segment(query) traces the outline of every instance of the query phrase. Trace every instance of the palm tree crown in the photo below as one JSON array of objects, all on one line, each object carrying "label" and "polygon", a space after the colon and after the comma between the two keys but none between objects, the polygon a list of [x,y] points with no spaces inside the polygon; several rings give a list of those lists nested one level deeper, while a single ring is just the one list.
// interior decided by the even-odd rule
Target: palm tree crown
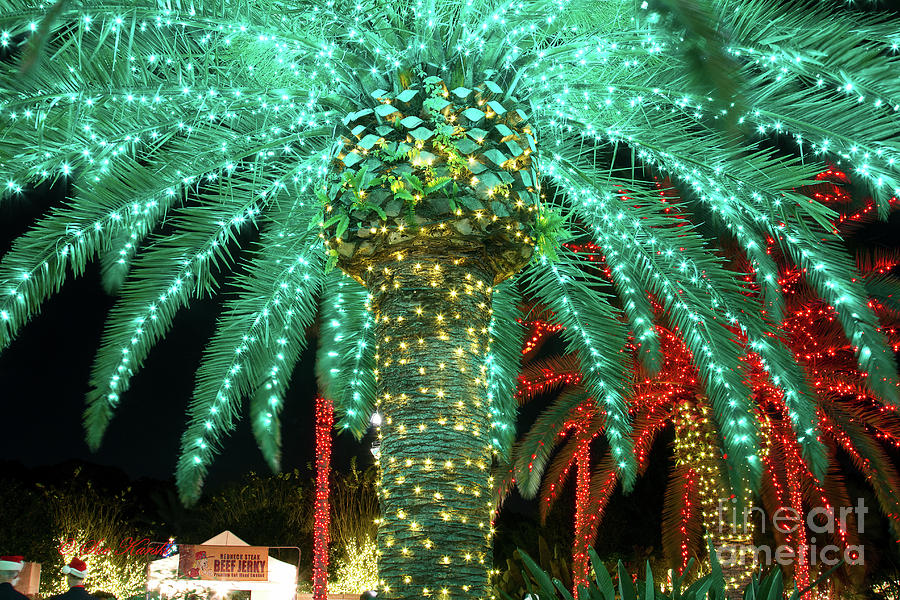
[{"label": "palm tree crown", "polygon": [[[442,462],[445,475],[467,472],[456,491],[470,500],[491,489],[477,470],[512,439],[521,330],[514,317],[520,294],[528,294],[558,315],[566,343],[580,361],[584,387],[604,413],[604,431],[627,486],[637,471],[627,407],[631,369],[622,350],[631,331],[650,370],[661,364],[650,295],[659,302],[691,353],[723,439],[733,486],[755,485],[761,471],[751,397],[733,338],[745,340],[784,396],[793,430],[814,473],[825,468],[812,393],[788,348],[773,333],[783,314],[777,267],[765,249],[773,241],[837,315],[871,391],[896,404],[895,365],[853,266],[826,223],[831,211],[794,190],[818,172],[825,157],[842,160],[871,188],[882,217],[898,184],[896,21],[880,15],[862,18],[799,3],[793,12],[774,0],[715,0],[635,6],[631,0],[314,1],[75,1],[2,0],[2,45],[11,56],[0,72],[0,170],[8,197],[40,182],[66,180],[70,196],[17,240],[0,265],[0,348],[7,346],[50,295],[99,256],[107,286],[118,293],[96,360],[84,419],[90,445],[96,446],[135,374],[178,311],[229,282],[234,288],[199,370],[177,474],[184,498],[195,498],[213,456],[249,397],[250,417],[264,454],[277,465],[279,409],[310,324],[321,311],[320,376],[347,429],[362,433],[376,404],[398,416],[386,415],[384,479],[403,487],[394,464],[431,472],[433,459],[413,455],[408,408],[441,386],[403,388],[412,351],[397,333],[406,324],[434,333],[434,370],[460,372],[449,418],[440,402],[420,404],[430,423],[465,429],[472,440],[464,460]],[[612,271],[613,295],[576,254],[557,245],[567,234],[594,240]],[[736,240],[755,271],[751,286],[735,279],[714,252],[716,235]],[[692,191],[675,212],[659,201],[648,175],[665,174]],[[378,543],[385,561],[401,550],[390,520]],[[423,553],[437,552],[414,518],[409,524]],[[413,502],[387,485],[383,502]],[[396,573],[394,591],[420,577]],[[435,554],[441,565],[475,560]],[[466,515],[460,528],[489,525]],[[407,594],[450,593],[439,586]],[[479,595],[480,584],[451,592]],[[328,271],[335,263],[357,281]],[[489,512],[480,499],[467,510]]]}]

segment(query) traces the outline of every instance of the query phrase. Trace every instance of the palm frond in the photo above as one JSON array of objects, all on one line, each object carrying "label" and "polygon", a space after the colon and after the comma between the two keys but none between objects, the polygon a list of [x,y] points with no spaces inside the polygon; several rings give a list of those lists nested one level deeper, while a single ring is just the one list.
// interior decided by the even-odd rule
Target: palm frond
[{"label": "palm frond", "polygon": [[[852,505],[845,475],[836,459],[835,448],[831,447],[830,454],[829,468],[825,480],[816,486],[818,505],[826,509],[830,508],[835,511],[839,507],[848,507]],[[833,542],[848,545],[856,545],[859,541],[858,529],[854,523],[855,519],[851,514],[848,519],[838,520],[833,531],[828,532]]]},{"label": "palm frond", "polygon": [[737,65],[733,58],[726,51],[726,42],[718,29],[718,16],[708,0],[655,0],[650,3],[643,3],[642,9],[650,11],[657,21],[661,20],[664,25],[684,41],[677,46],[677,51],[686,64],[693,90],[702,94],[713,94],[721,106],[742,104],[743,83],[734,73]]},{"label": "palm frond", "polygon": [[176,477],[182,498],[187,502],[196,502],[208,466],[221,445],[223,438],[232,430],[243,399],[250,397],[251,427],[264,456],[274,470],[278,468],[279,440],[278,413],[282,404],[283,390],[306,343],[305,332],[314,320],[324,261],[324,247],[314,243],[318,233],[299,226],[306,222],[315,208],[301,205],[294,215],[285,210],[287,218],[264,231],[259,249],[239,282],[240,294],[226,304],[215,333],[204,352],[189,410],[190,420],[182,438],[182,447]]},{"label": "palm frond", "polygon": [[162,218],[180,199],[183,193],[178,186],[160,182],[150,170],[132,162],[98,185],[78,192],[66,205],[55,209],[25,234],[16,239],[11,249],[0,262],[0,283],[5,293],[0,302],[0,349],[12,342],[21,327],[39,311],[43,302],[58,291],[70,275],[80,276],[97,253],[109,250],[119,234],[131,230],[146,231]]},{"label": "palm frond", "polygon": [[111,295],[116,295],[124,282],[129,271],[133,260],[141,244],[150,233],[154,229],[161,223],[164,217],[162,215],[150,222],[141,222],[117,233],[112,238],[108,249],[99,253],[99,259],[101,270],[101,280],[104,290]]},{"label": "palm frond", "polygon": [[353,334],[354,329],[346,327],[347,311],[353,308],[348,305],[348,293],[355,291],[361,294],[365,292],[361,287],[357,290],[354,285],[355,281],[340,270],[332,270],[324,278],[318,314],[319,318],[317,353],[315,367],[320,395],[330,399],[340,394],[340,384],[334,380],[340,371],[343,357],[337,349],[346,337]]},{"label": "palm frond", "polygon": [[629,393],[631,374],[624,350],[627,334],[614,310],[601,292],[591,288],[572,253],[562,247],[558,262],[551,264],[544,256],[532,263],[523,274],[523,282],[528,293],[544,304],[557,315],[557,319],[566,328],[561,332],[569,350],[578,356],[583,376],[582,385],[587,393],[591,395],[606,418],[605,434],[621,469],[624,488],[630,489],[634,480],[636,466],[632,452],[630,436],[631,426],[625,399]]},{"label": "palm frond", "polygon": [[374,365],[374,324],[369,308],[370,297],[367,291],[353,279],[338,270],[327,279],[320,309],[319,345],[317,354],[316,373],[321,392],[334,401],[336,409],[342,414],[338,427],[348,429],[358,437],[362,437],[369,425],[369,418],[375,407],[375,384],[371,369]]},{"label": "palm frond", "polygon": [[870,275],[865,278],[864,284],[867,295],[879,302],[881,306],[897,318],[900,318],[900,281],[897,277],[887,274],[880,274]]},{"label": "palm frond", "polygon": [[538,492],[543,474],[560,438],[565,436],[572,425],[585,414],[577,409],[591,401],[591,397],[585,389],[580,386],[574,386],[566,389],[542,412],[529,431],[517,443],[513,453],[516,458],[514,466],[516,471],[515,477],[518,488],[525,498],[534,497]]},{"label": "palm frond", "polygon": [[690,349],[705,385],[723,434],[733,476],[732,485],[739,489],[758,480],[759,468],[753,449],[756,445],[755,424],[743,375],[733,366],[739,364],[739,348],[727,327],[735,325],[744,310],[723,311],[723,297],[731,287],[733,297],[745,304],[732,277],[728,276],[714,256],[705,247],[702,240],[683,228],[647,227],[643,222],[661,218],[649,200],[638,206],[635,191],[629,190],[630,206],[626,206],[611,193],[597,195],[582,171],[571,166],[550,172],[567,188],[573,206],[592,230],[609,263],[614,266],[618,260],[632,262],[631,271],[640,274],[639,285],[660,299],[669,314],[669,318]]},{"label": "palm frond", "polygon": [[877,396],[890,404],[900,407],[900,394],[898,388],[897,367],[893,352],[879,328],[878,318],[870,306],[864,285],[856,269],[853,261],[844,250],[832,241],[815,243],[788,236],[782,246],[793,258],[796,264],[805,270],[806,280],[829,305],[834,307],[838,318],[854,350],[860,370],[866,374],[865,383]]},{"label": "palm frond", "polygon": [[254,223],[259,209],[255,200],[229,203],[214,203],[181,209],[175,219],[176,233],[157,239],[138,260],[106,322],[100,348],[94,362],[84,421],[88,442],[92,448],[97,448],[122,395],[130,387],[130,382],[155,344],[167,333],[177,312],[193,300],[215,293],[218,287],[218,270],[233,263],[230,246],[243,223]]},{"label": "palm frond", "polygon": [[[76,176],[83,185],[92,185],[112,175],[131,158],[167,163],[182,153],[198,158],[210,154],[236,161],[254,153],[232,153],[248,143],[246,127],[256,130],[255,146],[267,138],[280,146],[289,139],[285,133],[304,130],[321,115],[320,108],[308,100],[309,90],[275,91],[271,83],[284,62],[282,46],[260,44],[259,33],[251,35],[246,26],[227,32],[216,19],[192,8],[184,13],[163,10],[154,2],[138,2],[129,8],[117,3],[70,3],[59,22],[43,66],[24,78],[13,64],[0,64],[0,89],[7,90],[2,107],[8,125],[0,142],[0,174],[8,183],[5,192],[15,191],[27,183]],[[257,130],[268,127],[267,120],[282,121],[263,137]],[[297,73],[304,65],[299,56],[292,55]],[[304,117],[291,123],[282,119],[289,116]],[[29,30],[28,19],[16,23]],[[299,143],[294,135],[289,143]],[[225,86],[231,93],[219,92]],[[135,66],[139,55],[141,68]]]},{"label": "palm frond", "polygon": [[823,421],[827,426],[837,445],[847,453],[855,467],[864,475],[874,491],[877,500],[883,512],[889,516],[889,524],[894,536],[900,535],[900,478],[890,459],[884,451],[865,434],[860,425],[854,422],[833,405],[823,404],[820,408]]},{"label": "palm frond", "polygon": [[[655,311],[646,290],[639,288],[640,275],[632,271],[634,265],[616,256],[612,256],[607,260],[604,256],[604,261],[610,264],[611,278],[614,289],[621,300],[623,311],[634,334],[635,340],[639,345],[639,355],[647,372],[652,375],[658,371],[662,363],[662,358],[659,339],[654,326],[655,318]],[[580,249],[576,252],[580,255],[592,255],[584,249]]]},{"label": "palm frond", "polygon": [[595,515],[590,521],[589,526],[590,528],[586,537],[593,543],[598,537],[599,527],[612,496],[619,487],[619,473],[610,457],[606,456],[593,470],[591,474],[591,483],[589,491],[589,502],[586,510],[588,514]]},{"label": "palm frond", "polygon": [[661,526],[663,551],[669,565],[677,569],[680,575],[695,549],[702,546],[703,530],[699,490],[699,477],[690,465],[680,464],[670,470],[666,487]]},{"label": "palm frond", "polygon": [[545,522],[561,493],[572,467],[577,465],[577,454],[586,446],[590,447],[592,441],[598,436],[602,434],[603,426],[603,421],[595,415],[586,414],[580,421],[576,428],[574,433],[559,444],[556,452],[541,476],[541,485],[537,495],[539,502],[539,512],[542,522]]},{"label": "palm frond", "polygon": [[891,44],[896,29],[888,14],[855,12],[851,15],[819,3],[807,1],[796,5],[797,10],[785,11],[783,4],[774,0],[758,0],[748,4],[731,0],[715,0],[732,40],[731,52],[735,55],[750,58],[759,70],[780,74],[783,80],[788,73],[800,82],[827,89],[836,89],[845,96],[858,102],[854,94],[863,95],[875,105],[888,104],[897,98],[900,87],[896,81],[882,76],[885,71],[895,69],[898,63]]},{"label": "palm frond", "polygon": [[[305,332],[313,321],[316,307],[313,302],[321,282],[321,268],[324,262],[323,252],[315,252],[314,245],[310,254],[306,248],[298,257],[296,267],[306,272],[289,282],[279,281],[278,285],[283,291],[282,283],[288,283],[288,291],[293,286],[293,298],[288,294],[284,307],[281,300],[272,300],[273,306],[255,310],[257,315],[268,316],[269,322],[265,332],[268,336],[263,351],[256,360],[260,365],[268,364],[268,369],[257,373],[255,380],[250,382],[250,388],[254,389],[249,408],[250,423],[260,449],[274,471],[280,470],[281,434],[278,416],[283,409],[291,375],[296,367],[306,343]],[[248,363],[254,359],[246,357]],[[263,276],[258,281],[266,281]],[[246,289],[253,289],[248,285]]]},{"label": "palm frond", "polygon": [[491,351],[485,359],[488,375],[488,391],[487,395],[492,422],[493,436],[492,443],[503,456],[507,455],[514,441],[517,410],[517,402],[515,397],[517,378],[521,368],[522,348],[525,334],[523,326],[519,322],[521,314],[519,306],[523,302],[514,278],[495,287],[492,297],[492,314],[489,329],[491,340]]},{"label": "palm frond", "polygon": [[539,512],[542,524],[546,524],[547,516],[554,505],[567,481],[572,468],[576,466],[576,456],[581,444],[585,443],[584,438],[576,433],[562,440],[554,440],[559,442],[553,457],[540,477],[540,487],[536,496],[539,502]]},{"label": "palm frond", "polygon": [[539,394],[550,392],[560,387],[580,383],[582,378],[579,366],[579,361],[576,355],[570,354],[546,357],[532,361],[522,368],[519,378],[517,394],[521,402],[529,401]]},{"label": "palm frond", "polygon": [[815,156],[828,155],[860,160],[853,174],[872,190],[880,218],[887,218],[890,207],[889,200],[900,188],[900,171],[885,157],[900,151],[896,138],[899,130],[892,108],[861,105],[856,94],[851,96],[830,90],[826,92],[818,88],[777,90],[773,84],[764,80],[772,75],[761,75],[750,83],[761,92],[750,96],[750,111],[741,116],[741,122],[754,129],[757,134],[780,135],[791,135],[799,150],[808,149]]},{"label": "palm frond", "polygon": [[333,401],[336,409],[341,416],[337,424],[339,428],[349,430],[358,438],[364,435],[370,424],[370,416],[375,409],[374,347],[374,322],[370,309],[371,297],[367,290],[350,277],[338,272],[328,278],[322,298],[319,338],[316,369],[317,379],[322,393]]},{"label": "palm frond", "polygon": [[[821,298],[835,308],[847,336],[857,351],[859,368],[870,375],[866,381],[878,395],[894,405],[898,402],[896,366],[892,353],[877,330],[877,319],[867,302],[864,288],[852,260],[838,244],[834,236],[824,231],[816,231],[815,222],[822,223],[827,210],[804,196],[786,191],[780,194],[767,191],[780,186],[785,190],[791,186],[790,177],[776,177],[777,171],[761,180],[760,173],[773,172],[767,164],[779,165],[770,152],[759,154],[762,162],[743,158],[728,170],[712,168],[698,159],[678,156],[673,145],[663,153],[643,147],[644,159],[666,170],[693,186],[694,192],[724,218],[733,222],[733,228],[760,229],[778,243],[785,255],[804,271],[806,280]],[[749,197],[749,201],[736,202],[740,196]],[[803,183],[798,178],[792,185]],[[748,167],[759,172],[749,172]],[[811,225],[807,217],[815,221]]]}]

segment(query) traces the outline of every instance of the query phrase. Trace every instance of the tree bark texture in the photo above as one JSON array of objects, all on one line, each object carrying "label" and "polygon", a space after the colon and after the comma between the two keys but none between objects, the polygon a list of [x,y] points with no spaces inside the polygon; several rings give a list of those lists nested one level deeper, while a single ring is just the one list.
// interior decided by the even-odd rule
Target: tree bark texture
[{"label": "tree bark texture", "polygon": [[405,257],[398,251],[396,261],[375,263],[366,275],[366,285],[373,295],[376,327],[376,394],[383,421],[379,430],[381,479],[379,489],[382,515],[378,535],[380,597],[407,600],[425,598],[452,599],[489,598],[488,571],[491,566],[491,465],[490,430],[484,361],[490,345],[491,291],[495,276],[486,257],[473,256],[454,258],[422,248]]},{"label": "tree bark texture", "polygon": [[752,542],[752,535],[741,531],[745,528],[739,524],[734,524],[727,517],[721,522],[721,530],[716,532],[712,536],[714,546],[718,555],[722,560],[720,562],[726,585],[725,590],[725,596],[727,600],[743,600],[744,590],[750,582],[755,566],[755,548]]},{"label": "tree bark texture", "polygon": [[[697,474],[701,513],[706,534],[718,556],[725,582],[725,595],[727,600],[741,600],[744,589],[749,582],[755,569],[755,558],[752,527],[750,523],[744,523],[739,515],[733,515],[729,489],[722,471],[721,460],[722,451],[708,415],[709,411],[708,400],[702,396],[697,396],[697,402],[685,402],[678,409],[675,426],[675,449],[676,459],[679,463],[688,465]],[[745,505],[751,500],[746,497]]]}]

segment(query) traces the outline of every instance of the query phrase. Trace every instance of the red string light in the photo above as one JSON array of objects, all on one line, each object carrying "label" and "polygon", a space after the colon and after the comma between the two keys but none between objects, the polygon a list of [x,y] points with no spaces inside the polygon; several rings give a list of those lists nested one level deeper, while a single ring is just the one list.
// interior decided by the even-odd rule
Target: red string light
[{"label": "red string light", "polygon": [[334,414],[332,402],[324,397],[317,397],[315,407],[316,478],[316,487],[314,511],[313,588],[313,600],[327,600],[328,558],[328,548],[330,540],[330,523],[329,486],[332,433]]},{"label": "red string light", "polygon": [[689,549],[689,543],[688,522],[692,519],[693,511],[693,505],[691,498],[696,491],[697,475],[694,469],[688,469],[683,481],[682,504],[680,512],[681,520],[679,525],[680,537],[680,555],[681,561],[678,571],[679,575],[683,575],[689,561],[690,556]]},{"label": "red string light", "polygon": [[579,440],[580,444],[576,453],[576,501],[575,524],[575,536],[573,556],[573,583],[575,600],[578,600],[578,586],[588,586],[588,575],[590,567],[589,555],[588,550],[591,546],[593,541],[589,536],[589,519],[591,515],[587,514],[589,501],[591,474],[590,441]]},{"label": "red string light", "polygon": [[519,323],[525,323],[529,330],[522,351],[522,355],[527,355],[538,347],[544,340],[548,336],[560,331],[565,328],[561,324],[553,323],[543,320],[532,320],[526,322],[519,318]]}]

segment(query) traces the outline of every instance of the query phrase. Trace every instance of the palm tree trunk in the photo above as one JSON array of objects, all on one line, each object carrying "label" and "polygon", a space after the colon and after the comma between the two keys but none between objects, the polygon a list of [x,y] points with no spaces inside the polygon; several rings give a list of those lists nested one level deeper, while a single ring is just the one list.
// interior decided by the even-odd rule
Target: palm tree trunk
[{"label": "palm tree trunk", "polygon": [[488,571],[492,563],[491,545],[490,422],[487,403],[484,360],[490,344],[489,329],[493,272],[481,258],[454,259],[420,250],[417,257],[372,265],[365,282],[373,296],[376,327],[376,395],[383,422],[379,430],[381,479],[379,489],[382,516],[378,534],[380,597],[409,600],[425,598],[488,598]]},{"label": "palm tree trunk", "polygon": [[591,466],[590,455],[590,438],[583,441],[576,454],[576,493],[575,516],[575,538],[573,552],[573,591],[575,600],[579,598],[579,586],[588,586],[591,565],[588,551],[593,542],[592,530],[590,520],[597,517],[588,514],[590,497]]},{"label": "palm tree trunk", "polygon": [[[799,446],[788,431],[788,435],[782,435],[785,441],[782,445],[786,452],[785,466],[787,485],[788,505],[795,515],[804,515],[803,508],[803,492],[800,471],[803,461]],[[801,516],[801,524],[788,534],[795,556],[793,567],[794,588],[798,591],[807,588],[810,582],[810,568],[808,560],[809,550],[805,521]],[[809,600],[813,594],[808,593],[803,596],[803,600]]]},{"label": "palm tree trunk", "polygon": [[[678,408],[675,425],[675,455],[678,463],[687,465],[697,474],[701,510],[706,536],[711,542],[719,558],[725,582],[725,595],[727,600],[740,600],[755,568],[755,556],[750,523],[744,523],[739,516],[736,522],[730,514],[731,504],[721,497],[728,490],[721,468],[721,451],[718,440],[710,422],[708,400],[698,395],[695,402],[684,401]],[[749,498],[744,501],[749,504]]]},{"label": "palm tree trunk", "polygon": [[755,555],[752,537],[746,524],[732,522],[730,517],[722,515],[718,520],[715,531],[709,532],[714,547],[719,557],[725,584],[725,596],[727,600],[742,600],[745,589],[749,583],[755,567]]},{"label": "palm tree trunk", "polygon": [[332,429],[334,420],[333,406],[330,400],[320,396],[316,398],[315,413],[316,459],[316,492],[314,514],[314,533],[313,568],[313,600],[327,600],[328,561],[330,534],[330,518],[329,485]]}]

